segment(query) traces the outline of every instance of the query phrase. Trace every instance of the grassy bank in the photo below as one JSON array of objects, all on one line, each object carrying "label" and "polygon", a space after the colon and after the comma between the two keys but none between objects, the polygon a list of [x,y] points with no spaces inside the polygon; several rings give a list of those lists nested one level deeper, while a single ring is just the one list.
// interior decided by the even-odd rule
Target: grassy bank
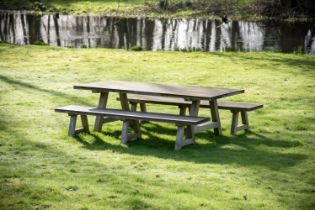
[{"label": "grassy bank", "polygon": [[[16,46],[0,44],[0,209],[216,209],[311,209],[315,207],[315,144],[314,140],[315,134],[315,84],[315,56],[265,53],[204,53],[160,52],[131,52],[120,50],[94,49],[70,49],[41,46]],[[151,82],[188,85],[198,85],[245,89],[247,93],[230,99],[265,103],[264,109],[250,113],[252,132],[246,134],[242,132],[233,138],[229,133],[230,113],[222,111],[223,137],[214,137],[212,132],[204,132],[197,135],[197,144],[185,148],[178,153],[173,150],[176,127],[171,125],[160,123],[147,123],[142,125],[143,139],[131,143],[126,147],[119,144],[121,121],[105,125],[101,133],[94,132],[90,135],[81,135],[76,138],[67,137],[68,116],[52,111],[56,107],[69,104],[96,105],[97,95],[87,91],[72,89],[75,84],[107,79]],[[177,108],[161,106],[148,106],[149,110],[173,113],[177,112]],[[112,94],[109,103],[110,107],[120,107]],[[201,115],[208,116],[209,112],[203,109]],[[90,116],[91,129],[94,119]]]},{"label": "grassy bank", "polygon": [[162,8],[159,0],[98,0],[94,1],[90,0],[0,0],[0,9],[19,10],[30,10],[40,12],[59,12],[67,14],[86,15],[86,14],[103,15],[128,16],[170,17],[192,17],[215,18],[226,16],[230,19],[243,19],[254,20],[276,18],[274,19],[306,20],[312,17],[314,18],[315,4],[310,1],[304,1],[298,6],[292,5],[289,1],[285,3],[280,3],[286,1],[256,0],[175,0],[162,0],[168,2],[166,7],[162,6]]}]

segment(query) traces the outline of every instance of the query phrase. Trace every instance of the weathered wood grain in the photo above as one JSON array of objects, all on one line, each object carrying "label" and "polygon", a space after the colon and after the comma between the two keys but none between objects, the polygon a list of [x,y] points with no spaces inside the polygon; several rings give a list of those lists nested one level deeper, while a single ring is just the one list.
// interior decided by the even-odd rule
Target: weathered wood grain
[{"label": "weathered wood grain", "polygon": [[[54,109],[57,112],[62,112],[70,114],[69,136],[74,136],[76,133],[75,126],[76,128],[76,123],[77,115],[82,115],[82,122],[83,128],[77,130],[77,132],[81,132],[88,131],[88,124],[87,120],[86,115],[94,115],[103,117],[105,116],[110,118],[123,120],[121,140],[121,144],[127,144],[128,139],[135,137],[140,137],[140,133],[135,131],[135,134],[128,134],[128,128],[131,120],[143,120],[164,122],[173,123],[177,125],[178,129],[176,138],[175,149],[180,150],[183,146],[194,143],[194,140],[191,138],[186,139],[186,141],[183,140],[184,134],[184,130],[185,126],[191,125],[195,125],[206,122],[210,119],[208,118],[167,114],[155,113],[139,112],[135,112],[136,106],[134,106],[133,111],[122,110],[106,109],[102,109],[84,106],[71,105],[69,106],[62,107]],[[140,126],[136,130],[140,130]],[[194,110],[191,111],[194,113]]]},{"label": "weathered wood grain", "polygon": [[[127,94],[122,92],[119,92],[119,96],[121,104],[122,110],[130,111],[128,110],[130,110],[128,101]],[[140,137],[141,137],[141,132],[140,128],[139,121],[135,120],[133,120],[129,122],[130,126],[134,129],[135,133]],[[132,107],[135,108],[137,107]]]},{"label": "weathered wood grain", "polygon": [[[176,106],[185,105],[189,106],[192,102],[191,101],[187,101],[182,98],[167,97],[149,96],[130,94],[128,94],[128,98],[129,102],[146,103],[158,104],[169,105],[174,105]],[[219,102],[218,103],[218,108],[221,109],[231,110],[231,109],[235,110],[244,111],[250,111],[264,107],[263,106],[263,104],[252,103],[242,102],[235,102],[221,101]],[[209,101],[201,100],[200,104],[200,108],[210,108],[210,106]]]},{"label": "weathered wood grain", "polygon": [[[200,100],[193,100],[189,108],[189,115],[192,116],[198,116],[199,108],[200,104]],[[195,140],[195,126],[193,125],[189,125],[187,130],[186,133],[186,137],[192,139],[193,143]]]},{"label": "weathered wood grain", "polygon": [[213,129],[219,126],[218,125],[216,122],[206,122],[195,126],[195,131],[196,133],[211,129]]},{"label": "weathered wood grain", "polygon": [[81,120],[83,129],[85,133],[89,133],[90,131],[89,130],[88,119],[86,115],[81,115]]},{"label": "weathered wood grain", "polygon": [[121,140],[121,144],[127,144],[128,138],[128,126],[129,124],[127,120],[124,120],[123,122],[122,129]]},{"label": "weathered wood grain", "polygon": [[[101,109],[105,109],[106,107],[109,93],[107,92],[102,92],[100,95],[98,105],[97,107]],[[102,116],[96,116],[94,127],[94,130],[99,132],[100,131],[101,131],[103,123],[103,119]]]},{"label": "weathered wood grain", "polygon": [[178,126],[175,145],[175,150],[177,150],[177,151],[181,149],[182,148],[184,133],[184,126]]},{"label": "weathered wood grain", "polygon": [[249,130],[250,128],[249,129],[249,124],[248,115],[246,111],[241,111],[241,116],[243,125],[244,125],[248,126],[244,129],[246,130]]},{"label": "weathered wood grain", "polygon": [[183,116],[171,114],[153,113],[149,113],[135,112],[123,110],[109,109],[101,109],[92,107],[84,106],[71,105],[63,107],[57,108],[54,111],[59,112],[69,113],[75,115],[79,115],[83,114],[84,115],[105,116],[117,119],[124,120],[141,120],[156,121],[163,122],[172,123],[180,125],[196,125],[205,122],[209,121],[209,118],[201,117]]},{"label": "weathered wood grain", "polygon": [[71,114],[70,116],[70,120],[68,132],[68,136],[74,136],[76,134],[75,130],[76,126],[77,116],[76,114]]},{"label": "weathered wood grain", "polygon": [[244,92],[244,90],[236,89],[231,89],[210,87],[188,86],[182,86],[162,84],[148,83],[135,82],[123,81],[102,81],[86,84],[81,84],[73,86],[76,89],[81,89],[90,90],[96,92],[116,92],[131,93],[145,95],[149,95],[175,97],[183,98],[187,100],[197,100],[195,99],[203,100],[207,100],[229,96],[242,93]]},{"label": "weathered wood grain", "polygon": [[146,103],[140,103],[140,108],[141,112],[147,112]]},{"label": "weathered wood grain", "polygon": [[239,112],[237,111],[232,111],[232,115],[231,130],[231,134],[234,135],[236,134],[238,125],[238,120]]},{"label": "weathered wood grain", "polygon": [[210,105],[211,121],[215,123],[217,123],[217,127],[214,128],[214,134],[217,135],[222,135],[221,125],[219,113],[218,109],[217,100],[215,99],[209,101]]}]

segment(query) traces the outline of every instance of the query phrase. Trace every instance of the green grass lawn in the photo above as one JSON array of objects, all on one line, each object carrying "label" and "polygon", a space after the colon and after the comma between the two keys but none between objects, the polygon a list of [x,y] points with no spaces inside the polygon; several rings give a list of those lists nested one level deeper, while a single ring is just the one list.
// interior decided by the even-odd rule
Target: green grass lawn
[{"label": "green grass lawn", "polygon": [[[96,49],[72,49],[41,46],[19,46],[0,44],[0,209],[183,209],[315,209],[315,203],[315,56],[272,53],[238,53],[130,52],[122,50]],[[229,131],[231,114],[226,111],[221,110],[223,136],[219,137],[214,136],[212,131],[204,132],[197,135],[197,144],[186,147],[178,152],[174,151],[176,129],[174,125],[159,123],[148,123],[142,124],[143,139],[132,142],[127,146],[120,145],[121,122],[116,122],[105,125],[101,133],[94,132],[90,135],[81,135],[75,138],[67,137],[68,118],[67,114],[55,113],[54,108],[68,104],[97,105],[98,95],[82,90],[74,90],[72,85],[100,80],[122,80],[184,85],[198,85],[245,89],[247,94],[231,97],[232,100],[264,103],[265,108],[249,113],[252,129],[251,133],[240,132],[237,136],[230,136]],[[150,105],[148,110],[172,113],[178,113],[175,107]],[[119,108],[119,103],[115,100],[116,94],[110,95],[109,106]],[[209,116],[208,110],[202,110],[201,115]],[[92,130],[94,117],[89,117],[90,125]]]}]

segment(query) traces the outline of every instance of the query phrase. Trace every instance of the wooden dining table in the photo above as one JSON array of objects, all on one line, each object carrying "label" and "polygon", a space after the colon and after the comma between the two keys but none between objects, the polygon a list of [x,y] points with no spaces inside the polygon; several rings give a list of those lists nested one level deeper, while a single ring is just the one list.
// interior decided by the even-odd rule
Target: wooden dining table
[{"label": "wooden dining table", "polygon": [[[90,90],[94,93],[98,93],[100,94],[97,108],[106,109],[107,107],[108,96],[110,92],[118,93],[120,99],[122,110],[130,110],[128,102],[128,94],[173,97],[182,98],[187,101],[191,101],[189,116],[198,116],[198,113],[201,99],[209,101],[210,107],[210,113],[211,119],[206,128],[214,129],[215,135],[221,135],[221,124],[217,100],[221,98],[232,96],[238,94],[244,93],[244,90],[240,89],[231,89],[214,87],[192,86],[172,85],[168,84],[146,83],[141,82],[119,81],[100,81],[84,84],[75,85],[74,89]],[[95,121],[94,130],[99,132],[102,128],[103,120],[101,116],[97,116]],[[132,126],[136,129],[139,129],[139,122],[134,121]],[[191,126],[192,139],[194,136],[194,127]]]}]

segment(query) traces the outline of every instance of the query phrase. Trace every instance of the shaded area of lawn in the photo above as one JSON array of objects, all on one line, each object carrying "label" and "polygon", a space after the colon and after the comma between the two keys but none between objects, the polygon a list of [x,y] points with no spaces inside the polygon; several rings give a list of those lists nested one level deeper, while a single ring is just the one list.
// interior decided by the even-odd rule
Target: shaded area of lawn
[{"label": "shaded area of lawn", "polygon": [[[174,141],[169,141],[159,137],[159,134],[164,134],[175,137],[176,129],[168,129],[163,126],[156,124],[151,124],[147,126],[144,124],[142,132],[146,136],[145,140],[139,140],[132,142],[128,148],[122,148],[121,145],[117,145],[106,142],[106,137],[92,134],[93,142],[91,143],[86,141],[83,135],[75,138],[86,147],[85,148],[92,150],[110,150],[115,152],[141,156],[155,156],[164,159],[173,159],[179,161],[185,161],[202,164],[236,164],[242,166],[256,166],[266,167],[275,170],[280,170],[283,168],[292,167],[309,157],[301,154],[291,154],[269,151],[262,151],[255,149],[255,145],[266,145],[270,147],[274,147],[287,148],[301,146],[301,142],[295,141],[275,140],[269,139],[261,135],[254,133],[243,134],[236,137],[225,136],[215,137],[210,133],[206,133],[198,134],[197,138],[207,139],[211,138],[210,142],[200,145],[195,145],[188,148],[184,148],[188,151],[173,155],[172,152],[174,149]],[[106,132],[105,135],[113,136],[118,139],[120,138],[120,130],[116,130],[115,132]],[[161,151],[161,148],[167,148],[165,152]],[[198,154],[194,153],[198,150]]]},{"label": "shaded area of lawn", "polygon": [[[9,209],[180,209],[312,209],[314,205],[315,166],[314,155],[314,123],[315,118],[314,101],[314,56],[262,53],[192,53],[170,52],[130,52],[119,50],[93,49],[67,49],[47,47],[0,45],[0,209]],[[67,137],[68,116],[53,112],[54,107],[70,104],[96,105],[97,95],[87,91],[72,90],[73,85],[83,82],[97,81],[102,79],[141,81],[175,84],[215,86],[245,89],[247,93],[230,99],[265,103],[265,108],[250,113],[252,132],[247,133],[241,132],[235,137],[229,135],[230,113],[222,111],[223,136],[215,137],[211,131],[201,133],[197,135],[197,144],[185,148],[178,153],[173,150],[176,130],[175,126],[161,123],[141,123],[143,138],[132,142],[126,147],[119,144],[121,126],[121,122],[106,124],[100,133],[94,132],[90,135],[80,135],[75,138]],[[151,105],[148,110],[175,113],[177,109],[173,107]],[[110,107],[120,107],[115,95],[111,95],[109,103]],[[202,110],[201,115],[208,115],[208,110]],[[91,129],[94,119],[89,117]]]},{"label": "shaded area of lawn", "polygon": [[68,94],[58,91],[51,89],[47,89],[39,87],[35,85],[29,84],[29,83],[17,80],[4,76],[0,75],[0,80],[10,85],[15,87],[17,89],[27,89],[31,91],[37,92],[41,92],[45,94],[53,95],[56,97],[61,98],[68,101],[72,103],[77,103],[79,104],[92,106],[92,104],[91,104],[77,96]]}]

